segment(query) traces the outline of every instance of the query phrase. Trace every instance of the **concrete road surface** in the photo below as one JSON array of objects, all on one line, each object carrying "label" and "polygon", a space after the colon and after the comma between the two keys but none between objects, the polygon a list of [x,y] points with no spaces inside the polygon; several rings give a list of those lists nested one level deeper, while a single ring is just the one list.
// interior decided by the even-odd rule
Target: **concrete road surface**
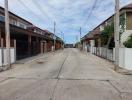
[{"label": "concrete road surface", "polygon": [[79,50],[75,49],[64,49],[66,50],[55,52],[57,53],[49,53],[44,55],[40,58],[25,64],[15,64],[13,68],[10,70],[3,72],[0,73],[0,100],[132,100],[132,82],[130,79],[130,75],[129,77],[119,74],[113,71],[113,64],[91,54],[87,53],[80,52]]}]

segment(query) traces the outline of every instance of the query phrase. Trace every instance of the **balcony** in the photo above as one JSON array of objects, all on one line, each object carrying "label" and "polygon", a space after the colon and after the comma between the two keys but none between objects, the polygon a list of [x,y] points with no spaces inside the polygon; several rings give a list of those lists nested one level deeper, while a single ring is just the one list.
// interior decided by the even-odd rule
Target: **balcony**
[{"label": "balcony", "polygon": [[0,15],[0,21],[5,22],[5,17]]}]

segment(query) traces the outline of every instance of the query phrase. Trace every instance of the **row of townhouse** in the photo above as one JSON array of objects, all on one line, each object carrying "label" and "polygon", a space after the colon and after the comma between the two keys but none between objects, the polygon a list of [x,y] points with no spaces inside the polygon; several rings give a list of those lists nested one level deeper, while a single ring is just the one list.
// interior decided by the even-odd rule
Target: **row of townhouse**
[{"label": "row of townhouse", "polygon": [[[123,43],[125,42],[123,41],[126,41],[128,37],[132,34],[132,4],[130,4],[120,9],[120,34],[121,32],[120,37],[120,46],[123,47],[124,47]],[[101,37],[102,31],[103,31],[105,27],[112,24],[113,22],[114,24],[114,15],[111,16],[103,22],[100,24],[95,28],[83,37],[82,40],[83,47],[85,48],[85,46],[90,44],[90,40],[95,40],[94,43],[95,41],[94,46],[96,47],[105,46],[102,44]],[[114,31],[111,36],[107,42],[109,42],[108,45],[109,46],[112,44],[110,43],[114,43]],[[113,45],[112,45],[113,47],[115,46]]]},{"label": "row of townhouse", "polygon": [[[95,28],[83,37],[81,40],[82,45],[83,49],[95,54],[104,58],[106,58],[112,61],[116,60],[115,59],[114,48],[115,48],[114,35],[114,14],[100,24]],[[125,48],[124,43],[132,34],[132,4],[129,4],[120,9],[120,42],[119,59],[119,66],[121,67],[125,67],[129,69],[132,69],[132,62],[130,61],[132,57],[132,49]],[[111,33],[107,34],[105,34],[109,32]]]},{"label": "row of townhouse", "polygon": [[[16,60],[22,59],[28,57],[42,53],[50,51],[53,49],[54,39],[55,38],[56,38],[56,42],[55,47],[56,50],[61,48],[63,41],[62,39],[55,35],[51,32],[47,30],[41,29],[34,25],[30,22],[16,15],[11,12],[9,12],[10,25],[10,29],[11,47],[15,47],[15,56]],[[5,35],[5,17],[4,8],[0,7],[0,45],[1,49],[7,47],[6,46]],[[5,55],[3,53],[1,54],[1,50],[0,51],[0,55],[1,55]],[[3,59],[5,58],[0,58]]]}]

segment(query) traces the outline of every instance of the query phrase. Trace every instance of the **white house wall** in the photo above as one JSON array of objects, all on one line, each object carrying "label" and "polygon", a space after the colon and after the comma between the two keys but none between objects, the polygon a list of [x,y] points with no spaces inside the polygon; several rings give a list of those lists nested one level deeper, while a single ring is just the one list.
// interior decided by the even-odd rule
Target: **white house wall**
[{"label": "white house wall", "polygon": [[121,39],[121,45],[123,48],[124,45],[123,44],[128,38],[132,33],[132,30],[126,30],[123,34],[122,32]]},{"label": "white house wall", "polygon": [[[0,47],[0,66],[5,65],[7,65],[6,53],[6,49],[4,47],[3,52],[3,56],[2,53],[2,49]],[[16,53],[14,48],[12,48],[10,49],[11,59],[11,63],[15,63],[16,59],[16,54],[14,53]],[[4,61],[3,59],[4,62],[2,64],[2,55],[3,57]]]}]

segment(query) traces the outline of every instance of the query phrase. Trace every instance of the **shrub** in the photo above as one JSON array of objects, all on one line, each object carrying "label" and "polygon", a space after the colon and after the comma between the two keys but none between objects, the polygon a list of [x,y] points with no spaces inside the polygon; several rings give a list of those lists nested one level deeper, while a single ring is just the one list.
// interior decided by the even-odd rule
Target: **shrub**
[{"label": "shrub", "polygon": [[132,48],[132,35],[130,36],[129,36],[128,40],[124,42],[124,46],[128,48]]}]

